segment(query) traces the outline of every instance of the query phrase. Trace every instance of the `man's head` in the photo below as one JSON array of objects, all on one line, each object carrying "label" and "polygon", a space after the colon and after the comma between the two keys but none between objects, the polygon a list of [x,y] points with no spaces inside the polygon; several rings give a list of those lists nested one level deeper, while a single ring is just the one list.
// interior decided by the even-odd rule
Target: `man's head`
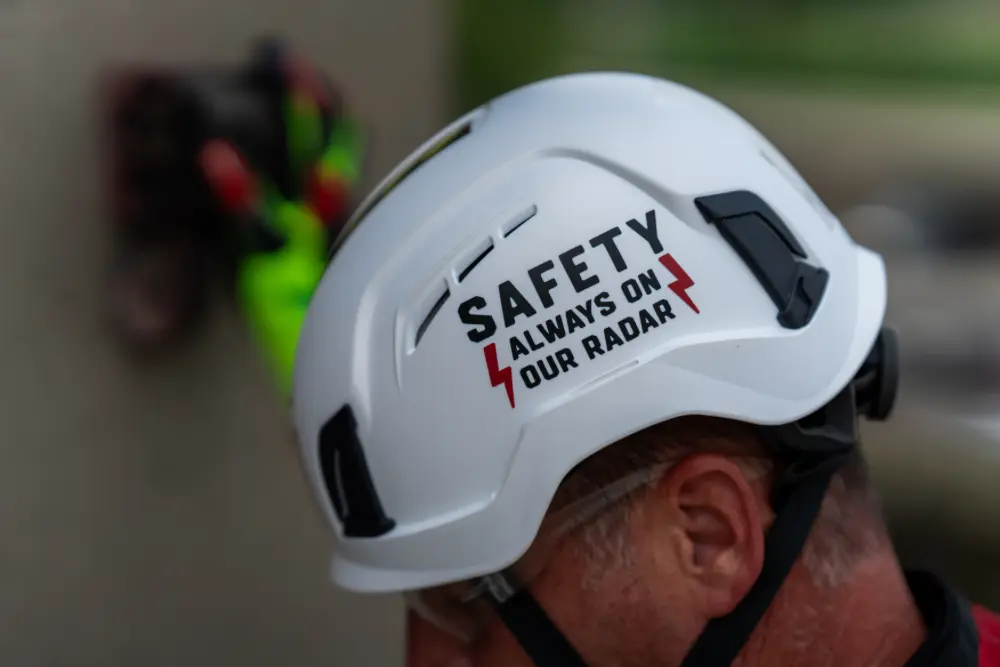
[{"label": "man's head", "polygon": [[[582,508],[594,508],[555,540],[546,540],[546,529],[522,560],[529,578],[523,583],[591,665],[678,665],[708,621],[731,613],[761,574],[767,531],[774,517],[770,503],[771,481],[784,463],[770,455],[751,426],[734,421],[701,417],[684,417],[638,432],[602,450],[574,468],[557,490],[550,511],[548,529],[563,525]],[[795,613],[817,613],[816,607],[831,599],[866,562],[892,555],[880,508],[863,456],[856,451],[832,480],[819,515],[796,568],[783,589],[783,596],[793,596]],[[411,625],[410,667],[433,667],[463,660],[475,665],[531,666],[531,662],[495,613],[478,621],[474,640],[460,639],[418,616]],[[439,592],[445,598],[461,589]]]},{"label": "man's head", "polygon": [[[886,418],[895,392],[894,338],[881,329],[887,290],[881,258],[856,245],[782,156],[744,120],[715,101],[677,84],[631,74],[586,74],[544,81],[503,96],[453,123],[404,161],[366,200],[343,231],[299,339],[294,395],[295,417],[307,469],[336,538],[332,577],[346,588],[368,592],[405,592],[427,617],[466,636],[500,620],[512,635],[538,667],[580,667],[597,649],[620,653],[614,634],[638,630],[639,620],[651,626],[645,643],[686,651],[685,666],[728,665],[741,650],[800,558],[825,497],[857,497],[857,417]],[[814,572],[830,583],[843,573],[841,539],[822,540],[819,532],[805,556]],[[838,500],[826,512],[852,525],[856,513]]]}]

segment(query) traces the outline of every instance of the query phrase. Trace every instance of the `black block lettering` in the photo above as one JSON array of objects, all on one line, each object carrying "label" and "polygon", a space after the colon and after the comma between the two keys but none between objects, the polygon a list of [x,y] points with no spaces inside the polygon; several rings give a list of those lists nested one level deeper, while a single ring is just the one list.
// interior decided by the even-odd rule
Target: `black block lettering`
[{"label": "black block lettering", "polygon": [[626,342],[633,340],[639,336],[640,334],[638,326],[632,317],[626,317],[618,322],[618,326]]},{"label": "black block lettering", "polygon": [[518,315],[522,315],[529,318],[536,314],[536,310],[517,288],[509,281],[505,281],[498,286],[498,290],[504,319],[505,327],[509,327],[514,324]]},{"label": "black block lettering", "polygon": [[541,379],[534,365],[529,364],[521,369],[519,373],[526,388],[532,389],[541,384]]},{"label": "black block lettering", "polygon": [[594,335],[590,335],[581,340],[585,351],[587,354],[589,359],[591,360],[595,359],[597,355],[603,355],[604,351],[602,350],[600,341],[598,337]]},{"label": "black block lettering", "polygon": [[567,330],[570,334],[579,329],[585,328],[588,324],[573,310],[566,310],[566,316]]},{"label": "black block lettering", "polygon": [[538,360],[537,365],[543,377],[547,380],[554,380],[559,374],[559,369],[553,355],[548,355],[545,357]]},{"label": "black block lettering", "polygon": [[624,342],[611,327],[606,327],[604,331],[605,345],[606,350],[609,351],[614,347],[624,345]]},{"label": "black block lettering", "polygon": [[559,350],[554,354],[560,365],[562,372],[566,372],[572,368],[578,367],[578,365],[574,358],[572,351],[568,348],[564,348]]},{"label": "black block lettering", "polygon": [[634,303],[643,297],[643,293],[636,280],[632,279],[629,279],[621,284],[621,290],[626,299],[630,303]]},{"label": "black block lettering", "polygon": [[516,361],[520,357],[530,354],[528,349],[520,340],[517,336],[513,336],[509,339],[509,343],[511,352],[512,360]]},{"label": "black block lettering", "polygon": [[559,339],[563,338],[566,334],[565,328],[562,315],[556,315],[555,317],[537,325],[537,328],[548,343],[552,343]]},{"label": "black block lettering", "polygon": [[581,244],[559,255],[559,258],[576,292],[579,293],[599,283],[599,277],[594,275],[584,278],[583,273],[589,268],[584,261],[574,262],[574,258],[584,253],[584,249]]},{"label": "black block lettering", "polygon": [[651,210],[645,213],[646,226],[644,226],[638,220],[634,219],[629,220],[626,224],[641,237],[646,240],[654,254],[661,254],[663,251],[663,246],[659,239],[657,232],[657,225],[655,211]]},{"label": "black block lettering", "polygon": [[474,326],[482,328],[468,330],[467,335],[472,342],[479,343],[493,336],[497,330],[496,324],[491,315],[472,312],[485,308],[487,304],[485,299],[480,296],[475,296],[466,300],[459,305],[458,310],[460,321],[467,325]]},{"label": "black block lettering", "polygon": [[657,328],[659,324],[647,310],[644,308],[639,311],[639,318],[641,326],[641,332],[644,334],[653,328]]},{"label": "black block lettering", "polygon": [[528,270],[528,274],[538,296],[543,308],[550,308],[553,304],[553,300],[551,296],[551,291],[557,284],[556,279],[544,279],[544,273],[554,269],[554,261],[548,260]]},{"label": "black block lettering", "polygon": [[530,331],[523,332],[523,336],[528,345],[532,351],[536,351],[541,349],[544,347],[544,343],[536,342],[532,336]]},{"label": "black block lettering", "polygon": [[616,304],[611,300],[610,296],[607,292],[603,292],[594,297],[594,302],[597,306],[601,315],[606,317],[614,313],[617,308]]},{"label": "black block lettering", "polygon": [[622,233],[620,228],[616,226],[592,238],[589,242],[591,246],[595,248],[600,245],[604,247],[616,270],[620,273],[627,269],[627,265],[618,248],[614,239]]},{"label": "black block lettering", "polygon": [[672,309],[668,301],[664,299],[655,302],[653,305],[655,311],[660,320],[660,323],[665,323],[670,319],[674,319],[675,315],[672,313]]},{"label": "black block lettering", "polygon": [[649,296],[653,292],[661,289],[661,285],[654,271],[651,269],[646,272],[639,275],[637,278],[645,294]]}]

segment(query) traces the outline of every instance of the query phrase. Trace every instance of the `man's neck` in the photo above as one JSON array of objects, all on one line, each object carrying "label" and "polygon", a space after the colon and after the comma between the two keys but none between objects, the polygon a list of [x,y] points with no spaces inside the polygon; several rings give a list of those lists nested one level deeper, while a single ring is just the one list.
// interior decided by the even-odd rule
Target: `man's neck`
[{"label": "man's neck", "polygon": [[784,667],[903,667],[925,639],[926,631],[921,615],[911,594],[904,575],[891,549],[862,563],[835,589],[817,587],[801,565],[796,566],[771,609],[735,663],[739,667],[766,667],[777,665]]}]

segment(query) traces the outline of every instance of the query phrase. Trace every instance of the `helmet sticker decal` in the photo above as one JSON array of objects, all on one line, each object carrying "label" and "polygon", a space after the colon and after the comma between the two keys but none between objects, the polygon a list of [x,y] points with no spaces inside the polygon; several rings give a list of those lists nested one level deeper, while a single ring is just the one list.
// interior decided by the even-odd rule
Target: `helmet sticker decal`
[{"label": "helmet sticker decal", "polygon": [[496,348],[496,343],[490,343],[484,349],[484,353],[492,387],[496,387],[502,384],[505,388],[507,393],[511,408],[515,407],[514,391],[513,387],[512,372],[510,367],[499,368],[499,363]]},{"label": "helmet sticker decal", "polygon": [[690,277],[669,253],[659,257],[658,260],[676,279],[666,286],[672,291],[696,314],[700,313],[699,309],[687,293],[687,289],[691,288],[695,284]]},{"label": "helmet sticker decal", "polygon": [[[501,324],[506,331],[556,305],[553,293],[558,286],[571,286],[578,295],[605,283],[606,277],[593,270],[584,258],[587,253],[603,252],[618,275],[631,268],[618,244],[626,228],[644,241],[658,263],[620,282],[616,289],[607,288],[535,324],[506,334],[511,362],[517,366],[516,375],[525,389],[532,389],[601,356],[675,319],[677,315],[663,290],[671,292],[695,315],[701,312],[689,291],[696,283],[672,254],[665,252],[658,234],[655,210],[648,210],[643,221],[633,219],[594,236],[584,245],[578,245],[527,270],[527,278],[534,292],[523,292],[510,279],[497,284],[497,300],[492,304],[482,295],[472,295],[457,306],[459,320],[468,327],[465,335],[474,343],[484,343],[483,352],[488,378],[492,387],[504,387],[511,408],[515,408],[515,370],[511,365],[501,366],[497,343],[491,340],[498,334]],[[633,304],[639,309],[612,321],[572,343],[567,339],[577,332],[588,329]],[[500,311],[498,318],[489,312],[491,305]],[[561,280],[556,270],[557,262],[563,271]],[[550,350],[563,341],[563,347]]]}]

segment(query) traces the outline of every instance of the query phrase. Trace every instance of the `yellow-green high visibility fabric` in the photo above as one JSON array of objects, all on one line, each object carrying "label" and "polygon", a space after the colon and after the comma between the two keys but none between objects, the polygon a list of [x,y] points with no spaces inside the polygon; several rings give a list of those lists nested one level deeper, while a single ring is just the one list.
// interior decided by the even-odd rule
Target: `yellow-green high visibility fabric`
[{"label": "yellow-green high visibility fabric", "polygon": [[244,314],[257,340],[279,380],[280,389],[286,396],[290,395],[294,356],[299,334],[313,293],[324,271],[326,264],[324,231],[319,220],[303,205],[282,201],[272,208],[272,224],[286,239],[286,245],[276,252],[255,254],[246,258],[240,266],[238,282]]},{"label": "yellow-green high visibility fabric", "polygon": [[[276,252],[251,254],[241,262],[238,274],[238,284],[242,308],[257,341],[277,376],[281,389],[287,397],[290,393],[295,351],[299,334],[310,300],[327,264],[327,237],[322,223],[304,203],[284,201],[272,188],[265,198],[266,223],[285,240],[285,246]],[[318,166],[325,173],[339,176],[350,186],[356,185],[360,175],[363,138],[360,126],[350,119],[339,119],[333,129],[329,144],[318,158]],[[298,106],[293,103],[289,114],[290,144],[302,159],[316,139],[318,126],[309,106],[300,102]]]}]

